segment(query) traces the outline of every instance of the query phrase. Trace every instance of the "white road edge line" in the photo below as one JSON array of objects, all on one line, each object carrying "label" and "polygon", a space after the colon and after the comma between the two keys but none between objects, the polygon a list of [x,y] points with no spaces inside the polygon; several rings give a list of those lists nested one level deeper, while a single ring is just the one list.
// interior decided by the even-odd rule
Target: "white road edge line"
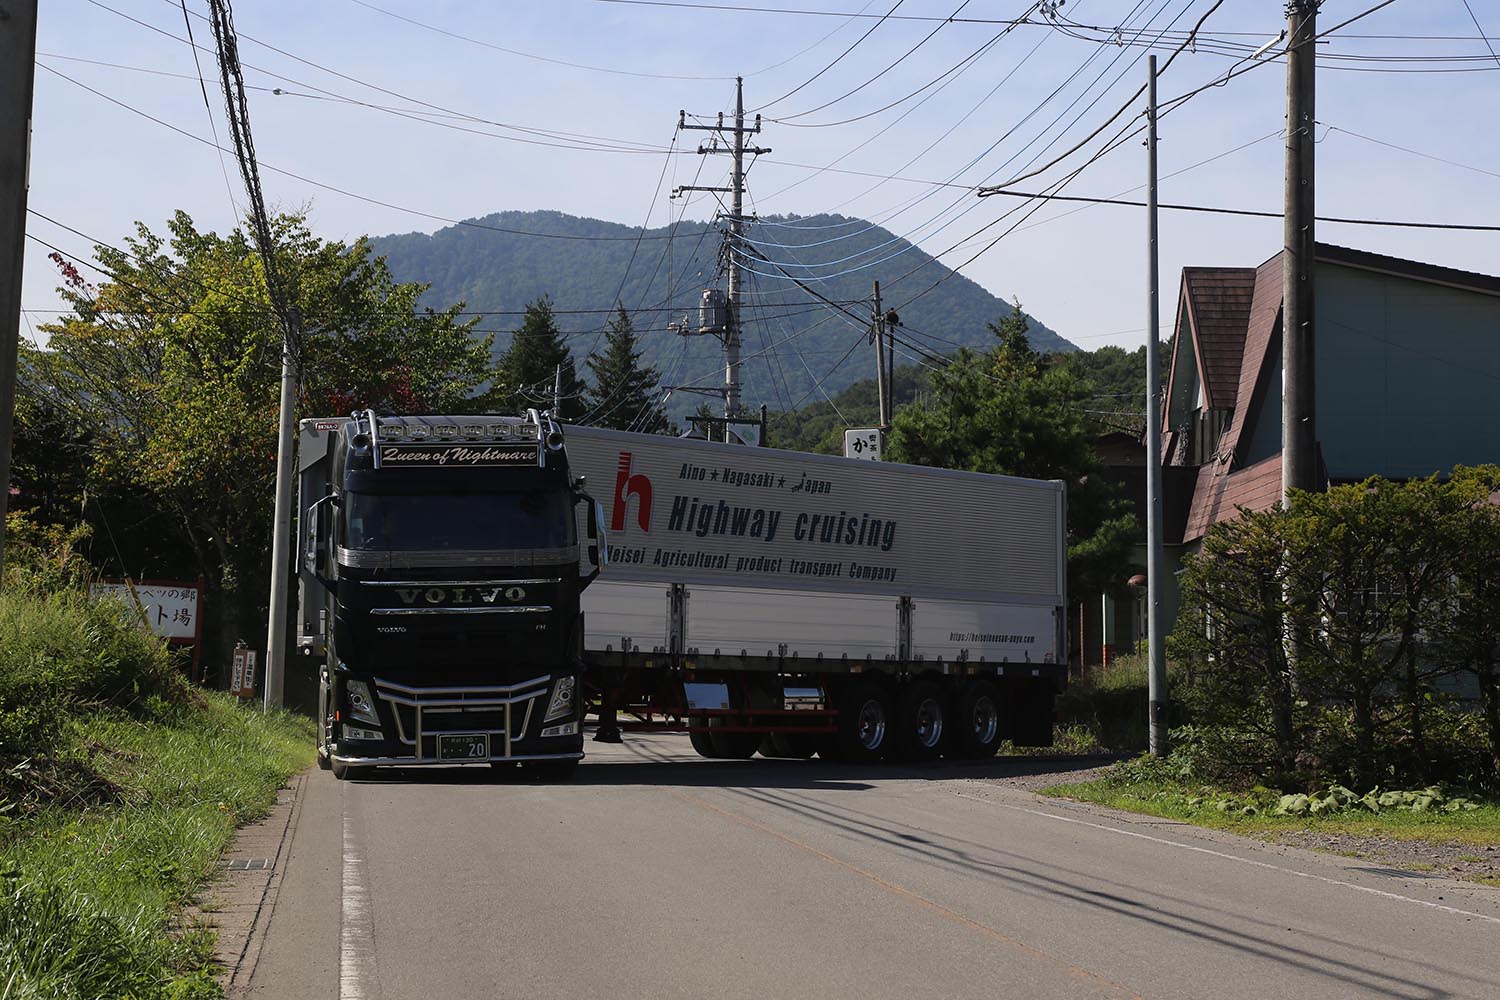
[{"label": "white road edge line", "polygon": [[1297,870],[1254,859],[1245,858],[1211,849],[1097,823],[1006,803],[960,792],[954,792],[959,797],[1058,821],[1080,825],[1123,836],[1132,837],[1189,851],[1197,852],[1253,866],[1277,871],[1294,876],[1323,882],[1385,898],[1414,904],[1500,925],[1500,918],[1373,888],[1342,880]]},{"label": "white road edge line", "polygon": [[341,920],[339,973],[339,1000],[374,1000],[368,988],[372,978],[369,974],[373,953],[373,939],[369,895],[365,877],[365,862],[355,840],[346,802],[342,818],[342,865]]}]

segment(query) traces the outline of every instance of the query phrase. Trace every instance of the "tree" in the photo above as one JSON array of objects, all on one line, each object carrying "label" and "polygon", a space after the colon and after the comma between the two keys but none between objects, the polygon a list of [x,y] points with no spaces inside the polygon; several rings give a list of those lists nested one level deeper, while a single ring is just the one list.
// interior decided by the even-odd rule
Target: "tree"
[{"label": "tree", "polygon": [[1295,771],[1304,733],[1285,627],[1290,610],[1286,600],[1289,559],[1287,537],[1288,515],[1280,506],[1264,513],[1241,509],[1240,517],[1211,526],[1198,553],[1187,560],[1180,578],[1181,608],[1171,640],[1171,654],[1189,679],[1187,698],[1195,722],[1207,727],[1222,767],[1286,776]]},{"label": "tree", "polygon": [[607,328],[604,353],[590,356],[587,362],[595,383],[587,393],[588,413],[586,419],[590,425],[653,434],[667,433],[669,423],[656,394],[661,375],[657,368],[640,365],[641,352],[638,348],[639,338],[623,305],[619,305]]},{"label": "tree", "polygon": [[1462,504],[1450,522],[1453,544],[1452,589],[1435,635],[1442,657],[1463,673],[1472,676],[1479,691],[1489,748],[1491,777],[1500,776],[1500,584],[1495,571],[1500,564],[1500,467],[1489,465],[1476,468],[1455,469],[1451,486],[1459,495]]},{"label": "tree", "polygon": [[1081,407],[1093,389],[1065,366],[1055,365],[1032,349],[1026,337],[1027,321],[1018,304],[1014,312],[990,327],[1000,343],[984,354],[961,348],[946,368],[932,373],[930,400],[925,406],[909,406],[896,413],[890,437],[890,455],[895,461],[980,472],[1066,481],[1068,489],[1069,593],[1077,595],[1114,591],[1122,586],[1138,529],[1123,503],[1097,473],[1102,469],[1093,445],[1093,431]]},{"label": "tree", "polygon": [[1373,478],[1364,482],[1332,487],[1325,493],[1299,493],[1294,496],[1289,531],[1289,601],[1299,622],[1293,630],[1299,677],[1313,696],[1349,712],[1354,741],[1350,770],[1355,781],[1369,788],[1393,749],[1382,733],[1394,723],[1420,712],[1421,686],[1407,671],[1415,671],[1417,634],[1436,619],[1449,577],[1439,542],[1443,486],[1434,479],[1397,483]]},{"label": "tree", "polygon": [[[244,232],[200,233],[185,212],[170,220],[166,239],[140,224],[123,249],[98,246],[94,255],[108,279],[97,287],[87,285],[70,262],[59,261],[71,315],[48,327],[49,347],[35,358],[37,388],[87,428],[91,464],[88,489],[117,559],[129,570],[176,576],[204,575],[208,588],[209,627],[223,659],[235,638],[256,639],[266,586],[275,459],[281,336],[267,297],[260,259]],[[456,318],[459,305],[440,313],[416,308],[424,285],[396,284],[363,238],[351,244],[319,240],[297,215],[273,219],[280,272],[286,276],[304,320],[306,338],[299,351],[304,376],[300,415],[327,415],[360,407],[464,412],[486,375],[490,346]]]},{"label": "tree", "polygon": [[555,416],[568,421],[576,421],[585,413],[585,386],[577,376],[573,357],[556,322],[550,297],[543,296],[527,304],[521,327],[513,335],[512,343],[499,360],[490,399],[498,409],[508,412],[524,412],[527,408],[552,409],[558,369],[561,368],[561,408]]}]

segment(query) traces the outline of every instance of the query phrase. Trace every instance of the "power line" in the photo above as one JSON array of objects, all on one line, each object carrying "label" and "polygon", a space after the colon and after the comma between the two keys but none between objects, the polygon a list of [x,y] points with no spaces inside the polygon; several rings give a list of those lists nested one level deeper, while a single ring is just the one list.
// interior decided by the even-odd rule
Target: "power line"
[{"label": "power line", "polygon": [[1475,26],[1480,38],[1484,43],[1491,57],[1496,63],[1500,68],[1500,55],[1497,54],[1489,39],[1485,34],[1484,30],[1478,21],[1468,0],[1462,0],[1464,6]]},{"label": "power line", "polygon": [[[247,36],[242,37],[303,64],[417,106],[419,110],[395,108],[354,98],[248,63],[240,63],[244,68],[254,70],[266,76],[318,92],[314,94],[294,93],[274,87],[271,92],[277,95],[336,101],[355,105],[424,123],[512,141],[558,148],[586,148],[596,151],[624,152],[657,154],[663,151],[663,147],[652,147],[635,141],[541,129],[491,120],[438,105],[372,84],[297,56]],[[87,0],[90,4],[164,37],[202,49],[190,40],[123,12],[99,0]],[[499,136],[438,121],[434,117],[455,119],[559,141],[550,142],[513,136]],[[167,4],[175,6],[172,0],[163,0]]]},{"label": "power line", "polygon": [[786,93],[753,109],[753,113],[758,113],[794,95],[818,79],[830,70],[852,51],[866,40],[883,24],[889,19],[905,0],[896,0],[896,2],[885,15],[879,17],[875,24],[852,44],[816,73]]},{"label": "power line", "polygon": [[698,76],[656,73],[626,70],[580,63],[522,51],[449,30],[393,11],[362,0],[349,0],[354,4],[394,19],[446,37],[519,57],[564,67],[627,77],[662,80],[697,81],[726,81],[734,78],[722,76]]},{"label": "power line", "polygon": [[595,0],[595,2],[634,6],[661,7],[708,11],[721,11],[849,18],[860,18],[901,21],[966,23],[988,25],[1022,23],[1038,24],[1043,22],[1029,21],[1018,22],[1004,19],[944,17],[939,15],[898,15],[890,12],[885,15],[867,14],[863,12],[832,11],[811,9],[772,7],[715,3],[693,3],[682,0]]},{"label": "power line", "polygon": [[[1419,229],[1492,232],[1500,232],[1500,225],[1423,222],[1329,216],[1317,215],[1316,221],[1329,223]],[[1062,195],[994,189],[987,189],[982,196],[1002,195],[1030,199],[1139,207],[1145,207],[1147,202],[1118,198],[1105,198],[1074,195]],[[1283,218],[1283,212],[1171,203],[1159,203],[1158,208],[1180,211],[1263,218]]]},{"label": "power line", "polygon": [[[201,64],[198,55],[198,47],[193,40],[192,27],[185,0],[180,0],[184,22],[192,48],[192,53],[202,96],[212,135],[216,146],[219,141],[216,123],[207,91]],[[238,217],[240,211],[233,193],[222,151],[217,156],[233,214]]]},{"label": "power line", "polygon": [[[537,238],[594,242],[614,242],[633,241],[639,238],[654,240],[663,239],[686,238],[695,234],[648,234],[643,237],[631,236],[581,236],[524,230],[487,224],[472,220],[459,220],[350,191],[261,161],[256,161],[261,168],[352,199],[418,217],[451,225]],[[187,138],[212,148],[223,149],[218,144],[165,121],[85,84],[44,63],[38,62],[38,66],[109,102]]]},{"label": "power line", "polygon": [[[1145,91],[1145,85],[1141,85],[1119,109],[1081,140],[1064,152],[1050,160],[1041,167],[1030,170],[1006,182],[1003,186],[1008,186],[1042,173],[1081,149],[1106,129],[1137,101]],[[1190,40],[1195,32],[1222,4],[1225,0],[1216,0],[1211,8],[1200,17],[1189,37]],[[1163,74],[1181,52],[1187,48],[1189,41],[1183,41],[1169,56],[1161,68]]]}]

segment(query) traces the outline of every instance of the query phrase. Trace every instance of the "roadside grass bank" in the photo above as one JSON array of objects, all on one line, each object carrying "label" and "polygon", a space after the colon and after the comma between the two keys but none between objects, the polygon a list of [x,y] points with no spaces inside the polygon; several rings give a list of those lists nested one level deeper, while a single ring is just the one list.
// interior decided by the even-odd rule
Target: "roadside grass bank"
[{"label": "roadside grass bank", "polygon": [[195,1000],[222,996],[214,977],[212,931],[185,923],[181,913],[211,875],[238,826],[267,812],[284,780],[311,762],[312,722],[301,717],[238,706],[229,696],[193,690],[182,678],[167,650],[119,606],[91,602],[78,590],[44,591],[19,587],[0,592],[0,998]]},{"label": "roadside grass bank", "polygon": [[[1437,787],[1420,789],[1375,789],[1359,796],[1339,785],[1300,797],[1262,786],[1234,790],[1196,780],[1171,759],[1159,760],[1143,756],[1115,766],[1094,781],[1043,787],[1040,794],[1083,801],[1277,842],[1293,844],[1348,856],[1391,862],[1416,871],[1438,871],[1500,887],[1500,800],[1469,797]],[[1313,800],[1324,804],[1310,809]]]}]

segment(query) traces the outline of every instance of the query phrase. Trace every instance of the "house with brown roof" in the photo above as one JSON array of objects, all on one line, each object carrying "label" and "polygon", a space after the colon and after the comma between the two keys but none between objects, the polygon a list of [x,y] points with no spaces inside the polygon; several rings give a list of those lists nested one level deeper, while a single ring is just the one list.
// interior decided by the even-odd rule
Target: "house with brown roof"
[{"label": "house with brown roof", "polygon": [[[1397,479],[1445,474],[1455,466],[1500,462],[1500,278],[1320,243],[1315,258],[1314,364],[1316,375],[1315,421],[1321,482],[1357,482],[1374,475]],[[1279,253],[1256,268],[1184,268],[1163,417],[1163,463],[1197,469],[1185,523],[1175,541],[1194,547],[1213,523],[1236,516],[1239,506],[1261,511],[1275,505],[1281,494],[1281,329],[1282,259]]]},{"label": "house with brown roof", "polygon": [[[1500,464],[1500,278],[1327,244],[1317,244],[1315,260],[1314,364],[1316,384],[1315,427],[1321,483],[1357,482],[1374,475],[1395,479],[1447,474],[1455,465]],[[1163,403],[1164,523],[1168,569],[1197,548],[1210,525],[1237,516],[1239,508],[1267,510],[1281,499],[1282,257],[1279,253],[1257,267],[1190,267],[1183,270]],[[1137,642],[1144,612],[1143,595],[1103,611],[1093,633],[1119,650]],[[1176,617],[1177,594],[1170,584],[1163,592],[1167,627]],[[1086,641],[1085,662],[1097,662],[1101,653]]]}]

